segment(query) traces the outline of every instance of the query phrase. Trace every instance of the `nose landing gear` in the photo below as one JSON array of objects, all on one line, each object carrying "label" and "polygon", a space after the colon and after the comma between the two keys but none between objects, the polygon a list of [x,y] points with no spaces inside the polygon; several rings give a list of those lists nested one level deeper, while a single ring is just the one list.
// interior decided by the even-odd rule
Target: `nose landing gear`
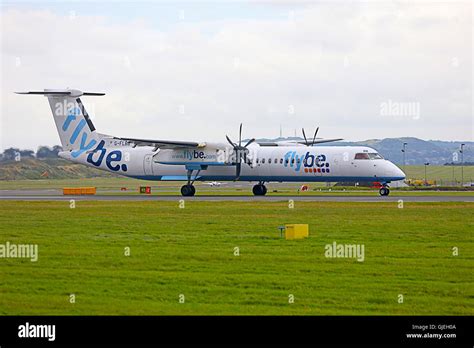
[{"label": "nose landing gear", "polygon": [[384,186],[380,188],[379,192],[380,196],[388,196],[390,192],[389,188],[386,186]]},{"label": "nose landing gear", "polygon": [[263,196],[267,193],[267,189],[263,182],[262,182],[254,186],[253,187],[253,194],[257,196]]}]

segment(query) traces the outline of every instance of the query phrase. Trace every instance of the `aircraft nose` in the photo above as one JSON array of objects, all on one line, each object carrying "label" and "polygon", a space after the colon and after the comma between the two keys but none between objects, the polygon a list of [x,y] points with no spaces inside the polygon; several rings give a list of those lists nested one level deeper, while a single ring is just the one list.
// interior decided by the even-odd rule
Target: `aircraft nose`
[{"label": "aircraft nose", "polygon": [[391,162],[390,161],[391,167],[391,172],[393,177],[398,179],[395,180],[404,180],[406,177],[405,173],[397,166]]}]

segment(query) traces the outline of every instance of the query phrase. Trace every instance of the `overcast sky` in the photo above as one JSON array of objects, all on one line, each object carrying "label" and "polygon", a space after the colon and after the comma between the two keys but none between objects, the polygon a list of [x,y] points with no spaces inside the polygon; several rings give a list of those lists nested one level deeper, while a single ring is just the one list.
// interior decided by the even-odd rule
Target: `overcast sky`
[{"label": "overcast sky", "polygon": [[311,2],[295,4],[291,2],[195,2],[171,3],[155,1],[136,2],[3,2],[1,6],[1,87],[0,148],[16,147],[36,149],[40,145],[60,144],[47,100],[42,96],[16,96],[12,91],[67,87],[94,92],[106,92],[106,97],[82,98],[99,132],[120,136],[178,140],[225,141],[225,133],[236,138],[239,122],[244,123],[244,137],[277,137],[282,126],[284,136],[294,135],[294,129],[308,128],[307,134],[320,125],[320,137],[341,137],[349,140],[409,136],[425,139],[458,140],[473,140],[472,6],[471,2]]}]

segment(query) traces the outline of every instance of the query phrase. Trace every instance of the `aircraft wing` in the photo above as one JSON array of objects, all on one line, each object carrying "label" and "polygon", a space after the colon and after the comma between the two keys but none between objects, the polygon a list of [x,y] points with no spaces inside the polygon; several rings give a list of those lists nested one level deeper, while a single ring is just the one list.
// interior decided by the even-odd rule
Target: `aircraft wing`
[{"label": "aircraft wing", "polygon": [[127,141],[136,145],[137,146],[152,146],[156,148],[166,148],[170,149],[177,148],[201,148],[206,146],[206,143],[180,141],[158,140],[130,138],[120,137],[113,137],[113,139],[122,140]]},{"label": "aircraft wing", "polygon": [[[257,141],[258,145],[265,147],[266,146],[270,147],[273,146],[294,146],[295,144],[306,145],[306,141],[284,141],[280,142],[258,142]],[[309,145],[313,145],[331,142],[343,140],[342,138],[336,138],[334,139],[317,139]]]},{"label": "aircraft wing", "polygon": [[278,144],[279,143],[273,142],[257,142],[259,141],[255,142],[260,146],[270,147],[271,146],[282,146]]},{"label": "aircraft wing", "polygon": [[[318,144],[332,142],[343,140],[342,138],[336,138],[334,139],[317,139],[310,143],[309,145],[313,145]],[[297,143],[305,145],[307,143],[304,141],[300,141]]]}]

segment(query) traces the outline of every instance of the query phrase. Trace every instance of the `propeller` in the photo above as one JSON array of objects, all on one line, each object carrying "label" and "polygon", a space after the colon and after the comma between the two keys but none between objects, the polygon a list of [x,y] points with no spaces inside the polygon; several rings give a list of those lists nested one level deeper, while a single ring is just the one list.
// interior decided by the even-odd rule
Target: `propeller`
[{"label": "propeller", "polygon": [[317,127],[314,134],[313,139],[311,143],[308,143],[305,133],[304,128],[302,128],[303,138],[304,136],[305,144],[306,146],[310,146],[314,145],[314,143],[316,139],[317,134],[319,130],[319,127]]},{"label": "propeller", "polygon": [[233,148],[236,154],[236,180],[239,180],[241,171],[241,166],[242,160],[246,163],[248,164],[247,159],[247,155],[249,151],[247,147],[255,141],[255,138],[250,139],[243,147],[242,145],[242,123],[240,124],[239,133],[239,139],[238,144],[233,142],[226,134],[226,138],[229,143]]}]

